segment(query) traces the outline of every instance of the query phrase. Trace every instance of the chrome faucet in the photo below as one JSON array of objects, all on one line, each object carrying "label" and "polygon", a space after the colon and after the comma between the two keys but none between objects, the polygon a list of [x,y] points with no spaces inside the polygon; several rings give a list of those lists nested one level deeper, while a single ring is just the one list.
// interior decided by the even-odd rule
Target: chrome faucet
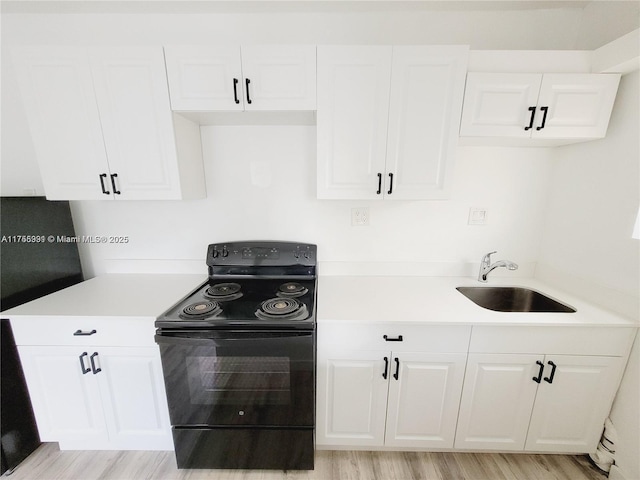
[{"label": "chrome faucet", "polygon": [[495,269],[500,267],[504,267],[510,270],[518,270],[518,265],[510,261],[506,260],[501,260],[491,264],[491,255],[498,252],[494,251],[489,253],[488,253],[482,258],[478,278],[478,282],[486,283],[488,274]]}]

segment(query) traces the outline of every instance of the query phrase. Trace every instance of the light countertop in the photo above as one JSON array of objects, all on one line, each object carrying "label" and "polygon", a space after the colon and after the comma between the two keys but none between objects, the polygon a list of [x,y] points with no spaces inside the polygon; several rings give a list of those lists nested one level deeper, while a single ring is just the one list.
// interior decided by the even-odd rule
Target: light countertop
[{"label": "light countertop", "polygon": [[117,317],[148,317],[154,319],[206,281],[207,277],[202,275],[172,274],[155,275],[151,274],[109,274],[94,278],[5,311],[1,314],[8,318],[34,316],[66,316]]},{"label": "light countertop", "polygon": [[[533,325],[638,327],[637,322],[593,305],[586,301],[531,278],[490,278],[486,285],[470,277],[404,276],[378,276],[320,275],[318,281],[317,323],[335,321],[393,322],[480,325]],[[10,318],[43,317],[141,317],[154,319],[208,280],[206,276],[193,274],[109,274],[97,277],[3,312],[3,316]],[[477,305],[456,290],[457,286],[496,286],[500,285],[519,286],[534,289],[576,309],[576,313],[524,313],[491,311]]]},{"label": "light countertop", "polygon": [[[580,298],[530,278],[490,278],[488,283],[479,283],[475,278],[465,277],[387,276],[320,276],[318,286],[317,323],[333,321],[399,322],[441,324],[504,325],[611,326],[638,327],[637,322],[593,305]],[[535,313],[497,312],[480,307],[455,289],[460,286],[526,286],[576,309],[576,313]]]}]

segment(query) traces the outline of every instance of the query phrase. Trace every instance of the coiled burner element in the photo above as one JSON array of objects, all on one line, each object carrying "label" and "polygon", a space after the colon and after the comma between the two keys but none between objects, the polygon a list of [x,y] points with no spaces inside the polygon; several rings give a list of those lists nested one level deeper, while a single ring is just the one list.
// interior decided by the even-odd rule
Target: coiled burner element
[{"label": "coiled burner element", "polygon": [[308,292],[308,289],[302,285],[296,282],[288,282],[281,285],[276,296],[283,297],[293,298],[302,296]]},{"label": "coiled burner element", "polygon": [[205,296],[214,300],[221,301],[229,301],[234,300],[243,296],[243,293],[239,290],[241,290],[241,285],[237,283],[221,283],[210,286],[206,289],[204,293]]},{"label": "coiled burner element", "polygon": [[271,320],[275,319],[282,320],[305,320],[308,316],[308,312],[306,306],[293,298],[284,298],[278,297],[262,302],[259,309],[254,314],[259,318],[265,320]]},{"label": "coiled burner element", "polygon": [[222,310],[218,302],[212,301],[204,301],[190,304],[185,307],[179,315],[181,318],[190,319],[201,319],[219,314]]}]

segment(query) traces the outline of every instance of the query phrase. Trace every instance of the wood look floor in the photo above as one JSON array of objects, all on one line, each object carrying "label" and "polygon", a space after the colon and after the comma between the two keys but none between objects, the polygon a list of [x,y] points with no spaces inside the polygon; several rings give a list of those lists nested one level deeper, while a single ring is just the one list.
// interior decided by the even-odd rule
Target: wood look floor
[{"label": "wood look floor", "polygon": [[56,443],[48,443],[42,445],[9,476],[7,480],[272,480],[280,479],[298,480],[606,480],[606,476],[590,464],[586,456],[558,455],[446,453],[339,451],[316,451],[315,471],[223,470],[177,470],[173,452],[109,451],[60,451]]}]

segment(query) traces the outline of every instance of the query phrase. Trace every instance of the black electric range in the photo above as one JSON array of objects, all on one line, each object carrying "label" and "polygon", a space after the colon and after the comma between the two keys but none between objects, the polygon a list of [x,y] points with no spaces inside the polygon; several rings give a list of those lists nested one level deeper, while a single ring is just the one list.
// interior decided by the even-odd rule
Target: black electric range
[{"label": "black electric range", "polygon": [[167,311],[156,320],[155,327],[163,329],[196,328],[240,328],[244,329],[259,328],[313,329],[315,325],[316,275],[316,245],[282,242],[233,242],[209,245],[207,256],[209,276],[207,281]]},{"label": "black electric range", "polygon": [[262,241],[211,244],[207,250],[208,280],[156,319],[156,341],[160,350],[178,468],[314,469],[315,389],[315,360],[316,246],[302,243]]}]

